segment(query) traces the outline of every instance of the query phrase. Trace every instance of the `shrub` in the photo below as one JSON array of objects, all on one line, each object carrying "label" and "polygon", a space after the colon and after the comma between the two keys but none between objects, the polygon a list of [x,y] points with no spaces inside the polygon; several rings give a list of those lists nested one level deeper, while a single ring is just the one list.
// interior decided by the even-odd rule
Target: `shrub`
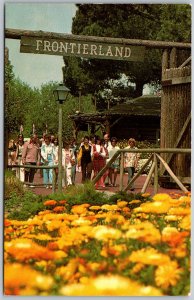
[{"label": "shrub", "polygon": [[22,196],[23,195],[25,191],[23,185],[20,180],[16,177],[13,171],[7,171],[6,169],[5,173],[4,186],[4,199],[6,200],[10,198],[11,194],[13,191],[18,195]]}]

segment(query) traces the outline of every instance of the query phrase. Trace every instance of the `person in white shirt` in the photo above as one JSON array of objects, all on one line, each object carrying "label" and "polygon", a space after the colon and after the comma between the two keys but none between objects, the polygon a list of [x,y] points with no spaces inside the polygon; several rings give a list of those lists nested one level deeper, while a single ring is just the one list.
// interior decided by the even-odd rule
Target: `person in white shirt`
[{"label": "person in white shirt", "polygon": [[72,149],[70,149],[70,144],[66,142],[64,142],[64,148],[62,150],[62,165],[64,169],[63,184],[63,186],[68,186],[72,185],[72,175],[71,177],[72,171],[72,165],[76,164],[75,163],[75,157],[74,153]]},{"label": "person in white shirt", "polygon": [[[23,134],[19,134],[18,136],[18,140],[16,144],[17,148],[16,149],[16,161],[15,163],[19,165],[22,165],[22,153],[24,146],[24,139]],[[24,182],[24,168],[17,168],[16,171],[16,177],[22,182]]]},{"label": "person in white shirt", "polygon": [[[54,152],[53,145],[51,142],[51,140],[50,135],[45,135],[44,143],[42,144],[41,149],[41,160],[42,158],[43,165],[52,166],[54,165],[55,156]],[[52,173],[52,169],[43,169],[43,182],[46,186],[46,188],[52,188],[52,180],[53,176]]]},{"label": "person in white shirt", "polygon": [[[133,177],[138,164],[138,159],[139,161],[140,154],[138,153],[127,152],[124,156],[124,168],[127,170],[128,174],[128,183],[130,182]],[[136,142],[134,138],[130,138],[128,141],[128,146],[124,149],[138,149],[136,146],[135,148]],[[130,190],[133,191],[134,189],[134,182],[131,186]]]},{"label": "person in white shirt", "polygon": [[[120,163],[120,159],[118,156],[116,159],[111,165],[109,169],[109,174],[110,186],[112,186],[116,187],[116,181],[119,168]],[[120,149],[118,145],[117,147],[117,139],[116,137],[112,137],[111,140],[111,145],[107,147],[109,156],[110,157],[106,160],[108,161],[112,158],[115,153]]]}]

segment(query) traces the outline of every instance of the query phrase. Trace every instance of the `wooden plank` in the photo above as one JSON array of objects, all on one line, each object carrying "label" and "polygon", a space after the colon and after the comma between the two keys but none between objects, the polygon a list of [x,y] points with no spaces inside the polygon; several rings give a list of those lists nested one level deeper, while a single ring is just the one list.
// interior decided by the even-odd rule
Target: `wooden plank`
[{"label": "wooden plank", "polygon": [[162,86],[176,85],[181,84],[191,83],[191,76],[184,76],[186,77],[181,77],[173,78],[166,80],[164,80],[161,82]]},{"label": "wooden plank", "polygon": [[124,190],[124,191],[128,191],[127,190],[131,185],[142,173],[148,164],[149,164],[153,157],[153,155],[151,155],[149,159],[147,161],[141,168],[138,172],[131,180],[127,185]]},{"label": "wooden plank", "polygon": [[[179,145],[181,141],[183,136],[187,129],[189,124],[190,124],[191,120],[191,113],[190,113],[185,122],[183,126],[181,131],[180,132],[178,137],[177,140],[176,140],[174,145],[173,148],[177,148]],[[170,153],[166,160],[166,163],[169,164],[174,154],[175,153]],[[165,170],[166,169],[162,168],[161,173],[161,175],[163,175]]]},{"label": "wooden plank", "polygon": [[174,47],[182,49],[191,49],[191,43],[172,42],[166,41],[140,40],[142,39],[128,39],[118,38],[106,37],[102,37],[79,35],[75,35],[60,33],[51,32],[26,30],[14,29],[6,28],[5,31],[5,38],[17,39],[21,39],[22,36],[29,37],[53,38],[56,38],[64,40],[65,39],[77,40],[87,42],[97,42],[116,43],[128,45],[144,46],[148,47],[165,49],[166,48],[172,48]]},{"label": "wooden plank", "polygon": [[179,186],[182,191],[187,192],[189,191],[185,188],[185,187],[180,181],[177,177],[173,172],[166,162],[163,159],[160,155],[156,154],[158,158],[164,166],[167,171],[169,174],[177,184]]},{"label": "wooden plank", "polygon": [[155,165],[155,161],[153,161],[151,168],[146,179],[142,188],[141,193],[145,193],[146,190],[148,186],[152,176],[153,171],[154,173]]},{"label": "wooden plank", "polygon": [[178,68],[182,68],[186,66],[191,60],[191,55],[185,62],[184,61],[182,65],[181,63],[181,66]]},{"label": "wooden plank", "polygon": [[52,55],[69,56],[74,57],[74,56],[87,58],[110,59],[114,60],[133,61],[144,61],[145,47],[143,46],[135,46],[115,44],[106,42],[85,42],[77,40],[69,39],[55,39],[47,38],[25,37],[21,36],[20,52],[24,53],[45,54]]}]

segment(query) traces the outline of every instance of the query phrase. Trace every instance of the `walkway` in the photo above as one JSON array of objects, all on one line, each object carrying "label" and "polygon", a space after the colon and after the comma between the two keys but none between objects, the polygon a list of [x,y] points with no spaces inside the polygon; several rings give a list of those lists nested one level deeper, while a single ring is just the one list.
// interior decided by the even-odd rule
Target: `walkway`
[{"label": "walkway", "polygon": [[[135,191],[134,189],[133,193],[140,193],[147,176],[148,175],[141,175],[135,182]],[[44,187],[36,187],[34,188],[29,188],[35,193],[39,195],[47,195],[53,192],[52,191],[51,189],[47,189]],[[108,187],[99,189],[99,191],[104,191],[108,193],[106,194],[110,194],[114,193],[119,192],[119,175],[118,173],[117,180],[117,186],[115,187]],[[179,189],[169,189],[161,187],[160,188],[159,186],[158,193],[166,193],[170,194],[171,193],[184,194],[184,192]],[[39,183],[39,184],[43,182],[43,178],[40,177],[40,175],[39,171],[35,174],[35,178],[34,183]],[[151,193],[149,194],[154,195],[154,189],[152,184],[150,184],[147,189],[146,192]],[[82,173],[78,172],[76,174],[76,183],[79,184],[81,183],[81,174]],[[123,182],[124,186],[124,188],[127,184],[127,174],[124,174]]]}]

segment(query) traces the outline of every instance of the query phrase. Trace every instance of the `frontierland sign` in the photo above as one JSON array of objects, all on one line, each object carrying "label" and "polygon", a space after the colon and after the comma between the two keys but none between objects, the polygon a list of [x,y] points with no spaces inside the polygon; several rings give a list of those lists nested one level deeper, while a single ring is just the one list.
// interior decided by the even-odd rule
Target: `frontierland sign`
[{"label": "frontierland sign", "polygon": [[20,52],[25,53],[46,54],[51,55],[72,56],[76,56],[86,58],[111,59],[115,60],[134,61],[144,61],[145,46],[134,46],[122,44],[114,44],[106,42],[82,41],[73,39],[71,40],[49,38],[29,37],[23,37],[22,35],[21,39]]}]

